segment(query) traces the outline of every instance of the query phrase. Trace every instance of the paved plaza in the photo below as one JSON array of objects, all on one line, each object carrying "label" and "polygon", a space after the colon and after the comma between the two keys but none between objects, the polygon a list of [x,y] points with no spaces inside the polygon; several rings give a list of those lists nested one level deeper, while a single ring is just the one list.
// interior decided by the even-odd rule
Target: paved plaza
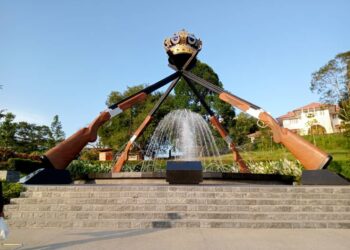
[{"label": "paved plaza", "polygon": [[274,249],[293,250],[313,250],[328,250],[332,249],[341,250],[348,250],[350,245],[350,229],[230,229],[186,229],[180,228],[158,229],[111,230],[75,229],[61,229],[47,228],[45,229],[12,229],[10,236],[7,240],[1,242],[0,248],[9,250],[18,249],[42,249],[46,250],[63,249],[127,249],[158,250],[156,249],[168,250],[205,249],[203,250],[224,249],[247,250],[251,249],[268,250]]}]

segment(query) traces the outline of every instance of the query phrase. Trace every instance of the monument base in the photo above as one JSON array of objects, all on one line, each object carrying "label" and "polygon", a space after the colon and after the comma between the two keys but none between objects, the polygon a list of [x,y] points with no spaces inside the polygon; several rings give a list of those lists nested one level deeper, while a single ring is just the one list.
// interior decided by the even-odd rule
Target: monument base
[{"label": "monument base", "polygon": [[350,185],[350,182],[344,178],[337,174],[326,169],[323,169],[319,170],[304,170],[301,177],[301,184],[304,185]]},{"label": "monument base", "polygon": [[198,184],[203,181],[203,171],[202,166],[200,161],[169,161],[167,162],[166,173],[166,181],[170,184]]},{"label": "monument base", "polygon": [[72,183],[72,180],[69,171],[65,170],[50,169],[46,169],[42,168],[37,170],[30,174],[20,179],[20,182],[24,184],[33,184],[37,185],[44,184],[68,184]]}]

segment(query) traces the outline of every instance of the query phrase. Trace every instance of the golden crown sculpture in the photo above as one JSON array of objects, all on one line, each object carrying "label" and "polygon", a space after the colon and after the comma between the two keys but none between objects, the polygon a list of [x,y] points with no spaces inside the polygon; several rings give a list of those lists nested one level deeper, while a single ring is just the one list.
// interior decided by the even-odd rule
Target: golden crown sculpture
[{"label": "golden crown sculpture", "polygon": [[[185,30],[180,30],[182,31],[176,32],[172,37],[164,39],[164,46],[167,53],[169,57],[169,63],[170,63],[180,68],[186,63],[191,56],[195,57],[202,48],[202,41],[194,36],[194,34],[189,33]],[[192,62],[190,67],[195,65],[196,58],[193,58]]]}]

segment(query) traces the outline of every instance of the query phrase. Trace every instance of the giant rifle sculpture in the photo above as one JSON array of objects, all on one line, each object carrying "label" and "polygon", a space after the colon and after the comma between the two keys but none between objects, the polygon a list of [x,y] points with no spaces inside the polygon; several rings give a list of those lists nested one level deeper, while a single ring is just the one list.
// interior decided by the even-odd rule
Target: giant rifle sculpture
[{"label": "giant rifle sculpture", "polygon": [[231,138],[215,116],[213,112],[203,98],[196,89],[195,83],[219,95],[220,99],[225,102],[256,118],[268,126],[272,130],[274,142],[283,144],[307,170],[314,170],[326,168],[332,159],[330,155],[315,146],[298,135],[285,128],[280,127],[278,123],[271,115],[261,108],[243,99],[236,96],[213,84],[195,75],[189,71],[196,63],[196,57],[202,47],[202,41],[191,34],[183,30],[176,33],[170,38],[165,39],[164,44],[167,53],[169,57],[169,66],[176,72],[163,79],[124,99],[112,105],[98,116],[88,127],[81,129],[71,136],[44,154],[44,163],[57,169],[65,169],[68,165],[85,146],[89,142],[95,141],[97,137],[97,129],[107,121],[133,106],[145,100],[149,94],[171,82],[172,82],[142,123],[130,139],[114,167],[113,172],[120,172],[124,164],[128,159],[128,155],[134,142],[142,133],[152,119],[154,114],[178,82],[181,77],[183,78],[210,116],[210,120],[213,125],[228,144],[232,150],[234,159],[239,166],[241,172],[250,172],[237,150]]}]

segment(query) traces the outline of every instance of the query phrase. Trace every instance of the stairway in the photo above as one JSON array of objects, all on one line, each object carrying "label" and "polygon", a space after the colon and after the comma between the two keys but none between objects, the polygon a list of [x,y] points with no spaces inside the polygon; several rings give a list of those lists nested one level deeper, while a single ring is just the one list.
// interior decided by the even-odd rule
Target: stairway
[{"label": "stairway", "polygon": [[350,228],[350,187],[344,186],[252,186],[210,185],[180,186],[162,185],[63,185],[61,186],[26,186],[27,190],[21,194],[20,198],[11,199],[11,204],[5,206],[5,213],[7,217],[7,222],[10,227],[32,228],[36,227],[43,228],[49,227],[70,228],[109,228],[120,229],[143,228],[195,227],[216,228]]}]

